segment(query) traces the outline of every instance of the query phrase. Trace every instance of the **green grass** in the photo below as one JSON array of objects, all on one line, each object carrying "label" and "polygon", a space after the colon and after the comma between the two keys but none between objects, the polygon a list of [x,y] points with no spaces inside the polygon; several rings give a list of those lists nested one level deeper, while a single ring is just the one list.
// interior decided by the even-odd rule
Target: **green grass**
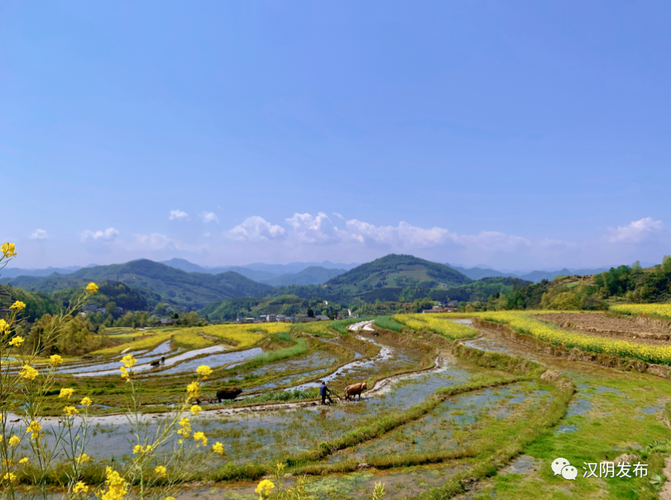
[{"label": "green grass", "polygon": [[392,316],[384,316],[375,318],[375,325],[381,328],[393,331],[398,333],[402,333],[403,326],[402,324],[394,320]]},{"label": "green grass", "polygon": [[259,367],[259,366],[290,358],[297,357],[307,353],[308,349],[305,339],[297,338],[294,346],[264,353],[254,357],[242,364],[238,366],[236,371],[244,371]]}]

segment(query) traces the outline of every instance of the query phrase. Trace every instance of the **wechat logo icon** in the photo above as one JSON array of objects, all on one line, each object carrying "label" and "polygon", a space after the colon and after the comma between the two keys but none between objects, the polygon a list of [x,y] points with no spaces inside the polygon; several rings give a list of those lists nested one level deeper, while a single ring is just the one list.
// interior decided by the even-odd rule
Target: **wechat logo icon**
[{"label": "wechat logo icon", "polygon": [[563,458],[557,458],[552,462],[551,467],[555,475],[561,474],[564,479],[571,480],[575,480],[578,474],[576,467],[570,465],[569,461]]}]

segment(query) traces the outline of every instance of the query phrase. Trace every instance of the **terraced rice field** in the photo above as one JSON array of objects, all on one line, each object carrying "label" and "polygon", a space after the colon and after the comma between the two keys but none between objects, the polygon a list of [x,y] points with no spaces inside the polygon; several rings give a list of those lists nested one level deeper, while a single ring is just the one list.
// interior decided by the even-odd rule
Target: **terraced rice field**
[{"label": "terraced rice field", "polygon": [[[385,484],[385,499],[400,499],[659,498],[665,487],[664,461],[671,453],[668,422],[671,386],[667,377],[644,372],[653,365],[622,364],[605,366],[592,347],[621,341],[646,325],[638,320],[603,315],[506,312],[465,315],[403,315],[330,328],[329,323],[298,325],[227,326],[179,332],[147,332],[151,343],[122,332],[128,341],[95,359],[81,360],[62,366],[57,379],[57,387],[71,387],[94,400],[89,446],[92,471],[112,462],[121,470],[134,459],[128,440],[133,428],[122,414],[128,391],[119,376],[121,353],[135,352],[138,362],[133,369],[145,432],[151,435],[195,376],[196,367],[208,364],[213,374],[202,384],[201,414],[190,418],[191,429],[203,432],[211,442],[222,442],[225,452],[207,460],[198,477],[212,481],[205,489],[187,481],[171,492],[179,499],[212,498],[257,499],[256,484],[282,462],[291,476],[284,481],[290,487],[297,477],[305,477],[307,492],[314,499],[368,499],[376,483]],[[583,477],[583,464],[634,459],[647,465],[645,477]],[[335,400],[332,405],[320,406],[316,391],[322,379],[341,397],[347,384],[365,381],[368,387],[360,401]],[[551,464],[558,456],[566,459],[580,471],[574,481],[553,473]],[[215,390],[235,387],[243,391],[235,400],[218,403],[213,398]],[[63,405],[55,393],[44,405],[45,414],[59,414]],[[605,347],[599,355],[614,354],[640,361],[637,353]],[[46,417],[42,425],[47,431],[58,426],[58,419]],[[166,365],[152,369],[148,362],[166,356]],[[158,453],[167,453],[180,437],[176,435]],[[664,353],[664,340],[657,340],[650,346]]]}]

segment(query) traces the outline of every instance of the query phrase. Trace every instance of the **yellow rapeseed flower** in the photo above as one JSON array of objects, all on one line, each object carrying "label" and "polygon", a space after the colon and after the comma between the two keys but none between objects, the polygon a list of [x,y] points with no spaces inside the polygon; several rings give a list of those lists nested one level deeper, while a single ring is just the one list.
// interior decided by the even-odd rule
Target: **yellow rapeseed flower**
[{"label": "yellow rapeseed flower", "polygon": [[15,447],[19,445],[21,440],[20,439],[18,436],[15,435],[11,437],[8,442],[10,446]]},{"label": "yellow rapeseed flower", "polygon": [[98,291],[99,287],[93,282],[90,282],[86,287],[87,292],[91,295],[96,294]]},{"label": "yellow rapeseed flower", "polygon": [[130,380],[130,376],[128,370],[125,368],[127,367],[122,366],[121,368],[120,366],[121,378],[122,378],[126,380],[126,382],[129,382]]},{"label": "yellow rapeseed flower", "polygon": [[191,414],[195,416],[199,415],[202,410],[202,408],[198,405],[192,405],[190,409]]},{"label": "yellow rapeseed flower", "polygon": [[26,305],[24,302],[17,300],[10,306],[10,309],[18,311],[23,311],[21,310],[25,309]]},{"label": "yellow rapeseed flower", "polygon": [[255,492],[260,494],[260,498],[266,497],[270,494],[271,490],[275,488],[275,485],[270,480],[264,479],[259,484],[255,490]]},{"label": "yellow rapeseed flower", "polygon": [[166,467],[160,465],[155,467],[155,473],[160,476],[163,476],[167,474],[167,470]]},{"label": "yellow rapeseed flower", "polygon": [[0,319],[0,334],[4,334],[8,332],[9,330],[9,325],[4,319]]},{"label": "yellow rapeseed flower", "polygon": [[16,347],[19,347],[24,342],[24,338],[20,336],[15,336],[9,343],[9,345]]},{"label": "yellow rapeseed flower", "polygon": [[200,384],[197,382],[193,382],[187,385],[187,391],[189,399],[194,399],[198,398],[200,389]]},{"label": "yellow rapeseed flower", "polygon": [[74,393],[74,389],[70,388],[62,388],[59,395],[60,398],[65,398],[69,399]]},{"label": "yellow rapeseed flower", "polygon": [[100,500],[124,500],[128,488],[127,484],[117,471],[108,466],[106,469],[106,479],[105,486],[107,490],[102,492],[100,496]]},{"label": "yellow rapeseed flower", "polygon": [[88,407],[92,404],[92,400],[88,397],[84,397],[81,401],[80,404],[86,407]]},{"label": "yellow rapeseed flower", "polygon": [[125,368],[129,369],[133,367],[136,363],[137,361],[133,356],[132,354],[128,354],[122,358],[121,362],[124,364]]},{"label": "yellow rapeseed flower", "polygon": [[216,442],[212,447],[212,451],[221,455],[225,454],[224,453],[224,450],[223,445],[221,442]]},{"label": "yellow rapeseed flower", "polygon": [[88,487],[84,482],[80,481],[78,482],[77,482],[73,489],[74,494],[75,493],[87,493],[89,489],[89,485]]},{"label": "yellow rapeseed flower", "polygon": [[175,500],[175,497],[169,496],[164,499],[166,500]]},{"label": "yellow rapeseed flower", "polygon": [[55,354],[55,355],[50,356],[50,361],[53,365],[57,366],[63,363],[63,358],[59,355]]},{"label": "yellow rapeseed flower", "polygon": [[27,380],[33,381],[38,375],[38,371],[29,365],[25,364],[27,365],[24,365],[19,373],[20,376]]},{"label": "yellow rapeseed flower", "polygon": [[3,478],[5,481],[14,482],[16,481],[17,477],[14,473],[8,472],[3,477]]},{"label": "yellow rapeseed flower", "polygon": [[27,432],[31,432],[31,439],[37,439],[42,428],[39,422],[35,421],[32,421],[29,425],[27,429]]},{"label": "yellow rapeseed flower", "polygon": [[76,407],[72,406],[67,406],[63,408],[64,414],[65,412],[67,416],[72,416],[78,414],[79,412]]},{"label": "yellow rapeseed flower", "polygon": [[152,446],[148,445],[144,447],[143,446],[138,444],[137,446],[136,444],[133,450],[133,454],[144,453],[146,453],[152,450]]},{"label": "yellow rapeseed flower", "polygon": [[82,454],[76,457],[75,460],[77,464],[81,464],[86,463],[90,461],[90,456],[84,453],[82,453]]},{"label": "yellow rapeseed flower", "polygon": [[15,245],[16,244],[7,242],[2,245],[1,250],[5,258],[15,257],[18,255],[15,251]]},{"label": "yellow rapeseed flower", "polygon": [[179,434],[184,437],[189,437],[191,429],[191,425],[189,419],[185,417],[184,417],[180,419],[179,424],[181,428],[176,432]]},{"label": "yellow rapeseed flower", "polygon": [[25,457],[19,460],[19,464],[26,464],[29,460],[29,458],[27,457]]},{"label": "yellow rapeseed flower", "polygon": [[194,433],[193,437],[195,442],[201,441],[202,446],[207,446],[207,439],[204,433],[199,431],[199,432]]},{"label": "yellow rapeseed flower", "polygon": [[203,377],[204,380],[208,378],[212,373],[212,369],[208,366],[206,365],[202,365],[197,368],[196,372]]}]

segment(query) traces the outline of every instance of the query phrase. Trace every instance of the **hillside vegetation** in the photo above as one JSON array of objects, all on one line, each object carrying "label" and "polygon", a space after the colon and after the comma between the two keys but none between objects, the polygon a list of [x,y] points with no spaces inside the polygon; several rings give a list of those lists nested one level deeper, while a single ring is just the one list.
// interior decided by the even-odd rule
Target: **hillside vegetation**
[{"label": "hillside vegetation", "polygon": [[139,291],[146,297],[151,306],[161,301],[189,310],[199,309],[211,303],[234,297],[249,296],[253,295],[262,296],[271,290],[271,286],[253,281],[237,273],[230,271],[221,274],[191,273],[145,259],[141,259],[122,264],[85,268],[66,275],[55,273],[47,277],[28,277],[6,278],[1,281],[31,291],[51,292],[62,289],[81,287],[90,282],[117,281],[126,284]]},{"label": "hillside vegetation", "polygon": [[671,256],[666,256],[662,264],[643,269],[637,263],[632,266],[623,265],[595,275],[579,276],[560,276],[551,281],[544,280],[538,283],[516,288],[492,298],[486,307],[490,309],[540,309],[563,310],[605,310],[611,305],[625,302],[634,303],[647,303],[666,302],[671,300]]},{"label": "hillside vegetation", "polygon": [[299,272],[292,274],[286,274],[276,277],[259,281],[277,287],[294,284],[299,285],[319,285],[329,280],[346,272],[345,270],[339,269],[329,269],[318,266],[311,266]]}]

